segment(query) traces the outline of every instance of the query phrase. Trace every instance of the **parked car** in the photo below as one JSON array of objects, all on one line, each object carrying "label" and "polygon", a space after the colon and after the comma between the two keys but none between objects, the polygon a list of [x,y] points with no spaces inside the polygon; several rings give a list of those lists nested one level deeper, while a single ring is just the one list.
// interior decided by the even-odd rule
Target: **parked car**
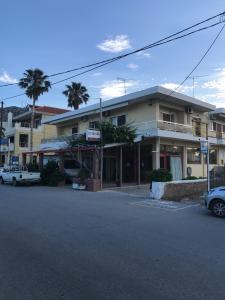
[{"label": "parked car", "polygon": [[218,187],[210,190],[206,196],[205,197],[205,204],[206,208],[210,210],[215,216],[220,217],[225,217],[225,186],[221,186],[223,187]]},{"label": "parked car", "polygon": [[0,172],[0,184],[9,183],[13,184],[14,187],[20,183],[35,183],[40,181],[40,173],[33,173],[26,171],[15,171],[5,170],[5,169]]}]

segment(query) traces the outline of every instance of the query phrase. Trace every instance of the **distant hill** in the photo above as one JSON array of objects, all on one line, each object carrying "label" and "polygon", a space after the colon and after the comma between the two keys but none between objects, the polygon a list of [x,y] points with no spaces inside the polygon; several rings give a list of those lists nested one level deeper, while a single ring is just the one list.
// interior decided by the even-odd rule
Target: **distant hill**
[{"label": "distant hill", "polygon": [[28,107],[23,108],[15,106],[8,106],[10,107],[5,107],[3,110],[3,122],[7,122],[7,117],[9,112],[10,112],[13,114],[13,118],[14,117],[18,115],[27,111],[28,111]]}]

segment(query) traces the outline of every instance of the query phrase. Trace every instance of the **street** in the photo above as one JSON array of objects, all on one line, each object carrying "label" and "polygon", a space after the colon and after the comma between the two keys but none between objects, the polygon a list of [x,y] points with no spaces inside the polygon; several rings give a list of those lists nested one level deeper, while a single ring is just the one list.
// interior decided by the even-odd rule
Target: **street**
[{"label": "street", "polygon": [[6,185],[0,187],[0,300],[23,300],[30,299],[35,300],[80,299],[155,299],[180,299],[225,299],[225,220],[216,218],[199,205],[179,206],[184,209],[172,209],[173,205],[164,207],[148,205],[145,199],[135,198],[125,194],[109,191],[94,193],[71,190],[69,187],[62,188],[34,187],[14,187]]}]

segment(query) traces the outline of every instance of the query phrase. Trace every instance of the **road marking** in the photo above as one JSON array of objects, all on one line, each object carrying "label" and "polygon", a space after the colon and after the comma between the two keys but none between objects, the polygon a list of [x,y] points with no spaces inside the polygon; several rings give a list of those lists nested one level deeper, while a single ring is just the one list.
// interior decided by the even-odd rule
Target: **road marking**
[{"label": "road marking", "polygon": [[152,200],[146,200],[142,201],[138,201],[130,203],[132,205],[145,207],[150,208],[158,208],[173,211],[177,211],[186,209],[192,207],[199,206],[199,203],[193,203],[193,202],[188,204],[186,203],[179,203],[170,201]]}]

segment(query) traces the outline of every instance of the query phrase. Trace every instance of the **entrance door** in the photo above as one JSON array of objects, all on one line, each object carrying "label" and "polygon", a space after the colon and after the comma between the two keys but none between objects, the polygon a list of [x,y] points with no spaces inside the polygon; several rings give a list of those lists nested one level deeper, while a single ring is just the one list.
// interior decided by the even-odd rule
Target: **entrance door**
[{"label": "entrance door", "polygon": [[179,156],[171,156],[170,159],[170,170],[172,174],[173,178],[174,182],[175,181],[182,179],[182,164],[181,157]]}]

